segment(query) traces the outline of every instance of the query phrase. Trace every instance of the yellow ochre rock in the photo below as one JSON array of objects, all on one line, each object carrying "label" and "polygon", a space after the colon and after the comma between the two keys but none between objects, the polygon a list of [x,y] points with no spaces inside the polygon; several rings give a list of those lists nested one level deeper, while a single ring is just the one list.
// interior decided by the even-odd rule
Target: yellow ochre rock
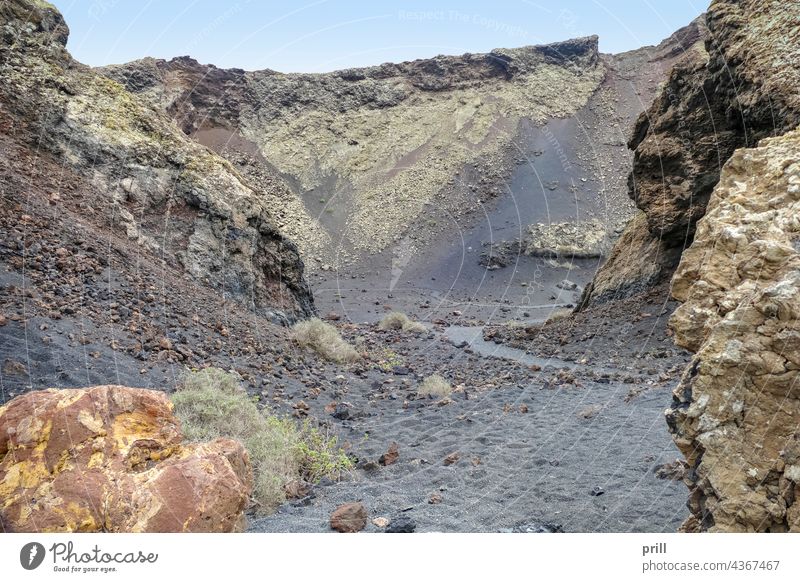
[{"label": "yellow ochre rock", "polygon": [[244,512],[252,489],[252,472],[248,455],[239,442],[221,438],[208,443],[182,443],[181,427],[172,412],[172,404],[163,392],[112,385],[78,389],[34,391],[16,398],[0,408],[0,531],[19,532],[109,531],[114,532],[226,532],[242,529]]}]

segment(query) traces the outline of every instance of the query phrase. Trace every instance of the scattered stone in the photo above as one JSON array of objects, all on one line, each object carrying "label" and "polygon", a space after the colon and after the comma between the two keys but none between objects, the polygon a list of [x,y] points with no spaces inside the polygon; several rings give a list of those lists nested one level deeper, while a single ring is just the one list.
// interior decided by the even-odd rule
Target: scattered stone
[{"label": "scattered stone", "polygon": [[416,528],[416,523],[413,519],[406,515],[401,515],[392,519],[385,531],[387,533],[413,533]]},{"label": "scattered stone", "polygon": [[293,411],[294,416],[298,417],[298,418],[307,416],[310,409],[309,405],[302,400],[301,400],[293,405],[294,413]]},{"label": "scattered stone", "polygon": [[578,285],[576,283],[569,280],[565,279],[556,284],[556,288],[557,287],[563,290],[573,290],[577,289]]},{"label": "scattered stone", "polygon": [[443,496],[438,493],[434,493],[430,495],[428,502],[430,504],[438,504],[442,502],[443,500]]},{"label": "scattered stone", "polygon": [[399,455],[399,446],[397,442],[392,442],[389,446],[387,452],[381,455],[379,459],[379,463],[384,466],[388,466],[393,464],[398,461]]},{"label": "scattered stone", "polygon": [[299,499],[308,496],[312,489],[312,485],[304,480],[292,480],[283,487],[287,498],[290,499]]},{"label": "scattered stone", "polygon": [[377,517],[372,520],[373,525],[374,525],[379,528],[386,528],[389,524],[389,519],[388,519],[384,517]]},{"label": "scattered stone", "polygon": [[366,509],[363,504],[359,502],[342,504],[335,509],[330,518],[330,528],[341,533],[354,533],[363,530],[366,525],[368,515]]},{"label": "scattered stone", "polygon": [[17,360],[10,358],[6,358],[4,362],[3,369],[3,373],[10,375],[25,375],[28,373],[25,364]]},{"label": "scattered stone", "polygon": [[512,528],[499,530],[499,533],[563,533],[563,525],[549,522],[529,522],[527,523],[521,523],[514,526]]},{"label": "scattered stone", "polygon": [[594,404],[583,408],[577,413],[577,417],[584,419],[590,419],[596,416],[603,408],[603,406],[598,404]]},{"label": "scattered stone", "polygon": [[363,470],[366,472],[373,472],[379,470],[379,464],[373,460],[364,460],[357,465],[359,469]]},{"label": "scattered stone", "polygon": [[454,464],[457,463],[460,458],[460,453],[458,452],[453,452],[445,457],[444,461],[443,461],[445,466],[449,466]]},{"label": "scattered stone", "polygon": [[345,403],[340,403],[335,406],[335,409],[332,415],[335,418],[339,420],[347,420],[352,418],[351,408]]}]

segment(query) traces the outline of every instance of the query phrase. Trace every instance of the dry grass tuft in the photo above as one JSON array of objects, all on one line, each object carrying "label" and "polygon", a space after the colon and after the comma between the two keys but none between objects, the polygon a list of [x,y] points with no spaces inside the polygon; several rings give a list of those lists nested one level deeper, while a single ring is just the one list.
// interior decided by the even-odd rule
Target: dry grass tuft
[{"label": "dry grass tuft", "polygon": [[417,395],[424,397],[432,396],[442,398],[449,396],[452,392],[452,387],[443,377],[437,374],[435,374],[425,378],[417,391]]},{"label": "dry grass tuft", "polygon": [[382,330],[399,330],[417,333],[422,333],[427,331],[427,328],[421,323],[413,321],[405,314],[401,312],[391,312],[384,316],[377,327]]},{"label": "dry grass tuft", "polygon": [[355,348],[344,340],[334,326],[324,322],[318,318],[313,318],[295,324],[292,329],[295,341],[302,347],[312,350],[327,360],[339,363],[351,363],[360,359],[360,355]]}]

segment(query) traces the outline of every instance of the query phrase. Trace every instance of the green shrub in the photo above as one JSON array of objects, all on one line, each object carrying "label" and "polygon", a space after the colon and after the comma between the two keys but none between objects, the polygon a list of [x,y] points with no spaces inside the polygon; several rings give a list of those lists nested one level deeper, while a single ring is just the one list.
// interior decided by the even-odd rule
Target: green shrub
[{"label": "green shrub", "polygon": [[326,476],[336,480],[352,468],[352,461],[338,448],[336,438],[324,435],[307,421],[300,427],[290,418],[276,416],[259,409],[240,384],[235,375],[216,368],[209,368],[188,373],[179,389],[172,397],[175,413],[181,422],[185,437],[191,441],[205,441],[220,437],[232,438],[240,441],[249,453],[254,473],[253,500],[259,513],[271,512],[285,500],[285,484],[302,478],[313,483]]},{"label": "green shrub", "polygon": [[401,312],[391,312],[384,316],[378,325],[379,329],[384,330],[401,330],[416,333],[421,333],[427,331],[427,328],[421,323],[413,321],[405,314]]},{"label": "green shrub", "polygon": [[444,398],[452,393],[452,387],[443,377],[437,374],[435,374],[425,378],[417,391],[418,396],[426,397],[427,396],[432,396],[440,398]]},{"label": "green shrub", "polygon": [[380,369],[386,372],[390,372],[396,367],[405,365],[405,360],[399,353],[387,348],[383,348],[380,353],[374,356]]},{"label": "green shrub", "polygon": [[337,480],[353,468],[353,462],[338,446],[336,437],[322,433],[318,427],[314,427],[307,419],[300,428],[297,446],[300,473],[302,478],[308,482],[315,483],[324,477]]},{"label": "green shrub", "polygon": [[360,356],[354,347],[342,339],[337,329],[332,325],[322,321],[318,317],[296,323],[292,328],[295,341],[303,348],[311,349],[324,358],[337,363],[349,363],[359,360]]}]

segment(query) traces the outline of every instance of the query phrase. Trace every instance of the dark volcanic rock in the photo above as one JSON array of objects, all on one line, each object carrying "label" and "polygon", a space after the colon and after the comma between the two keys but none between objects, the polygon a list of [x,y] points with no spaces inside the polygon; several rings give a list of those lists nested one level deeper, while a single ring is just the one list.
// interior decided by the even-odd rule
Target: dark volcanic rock
[{"label": "dark volcanic rock", "polygon": [[416,522],[411,518],[405,515],[402,515],[392,518],[388,526],[385,530],[386,533],[413,533],[416,529]]}]

